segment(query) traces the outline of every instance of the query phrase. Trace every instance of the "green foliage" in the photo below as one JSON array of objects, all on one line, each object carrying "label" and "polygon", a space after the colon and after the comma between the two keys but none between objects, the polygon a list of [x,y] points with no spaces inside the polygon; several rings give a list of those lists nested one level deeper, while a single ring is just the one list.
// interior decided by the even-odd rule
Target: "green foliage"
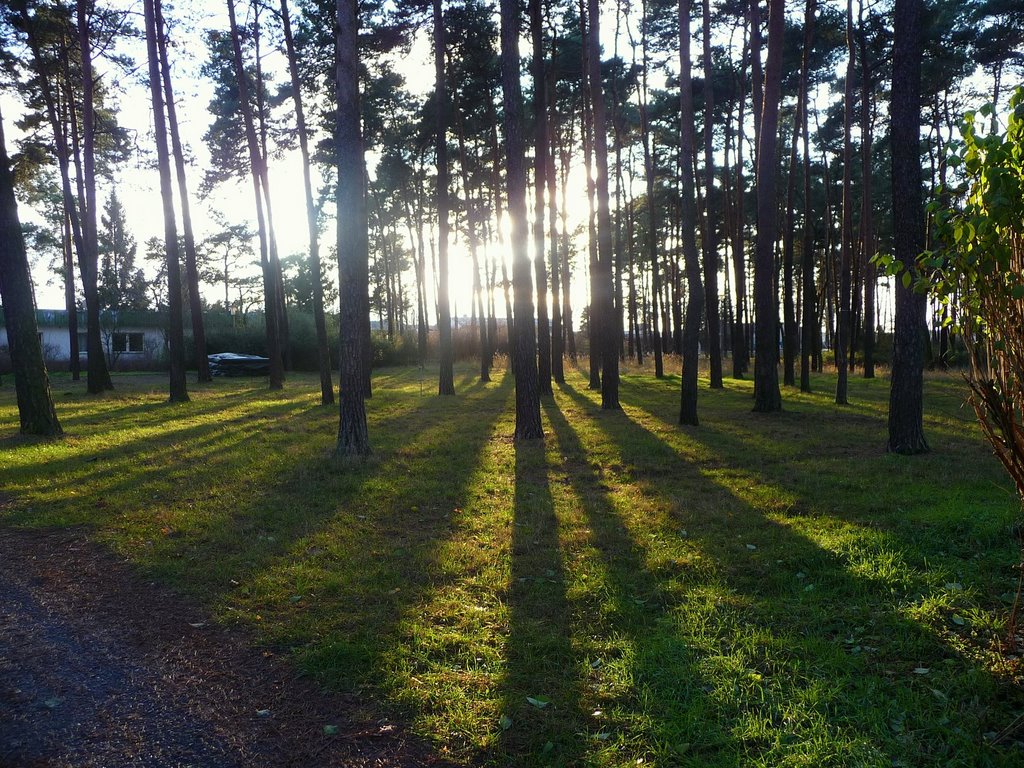
[{"label": "green foliage", "polygon": [[[1016,485],[1019,497],[1024,503],[1024,88],[1018,88],[1010,99],[1010,113],[1005,135],[994,129],[983,133],[982,127],[994,123],[992,104],[965,115],[961,131],[963,139],[948,159],[949,165],[961,173],[964,180],[960,188],[941,190],[939,198],[930,204],[937,247],[920,255],[913,270],[889,258],[888,269],[899,272],[905,286],[916,276],[916,289],[936,296],[950,309],[948,322],[958,330],[969,350],[971,403],[993,448]],[[1017,611],[1016,604],[1009,623],[1012,637]],[[951,204],[951,199],[961,201],[961,207]]]},{"label": "green foliage", "polygon": [[98,293],[101,308],[105,310],[143,310],[149,308],[149,284],[140,268],[136,267],[137,244],[127,227],[125,212],[116,191],[112,190],[101,219],[101,228],[98,234],[100,262],[98,281]]},{"label": "green foliage", "polygon": [[[1024,275],[1013,265],[1024,247],[1024,88],[1019,88],[1010,99],[1011,110],[1006,133],[982,132],[981,128],[988,125],[992,114],[991,104],[965,115],[961,129],[962,142],[955,148],[948,161],[950,166],[963,174],[965,181],[959,188],[940,190],[940,197],[930,204],[939,248],[923,254],[917,262],[921,270],[920,289],[929,291],[951,306],[955,324],[968,330],[988,331],[994,318],[991,312],[1006,302],[1013,303],[1024,299]],[[948,202],[950,195],[963,197],[962,208],[952,207]]]},{"label": "green foliage", "polygon": [[898,277],[908,288],[912,282],[917,290],[934,295],[952,310],[947,322],[960,332],[987,332],[991,321],[984,309],[985,300],[1016,302],[1024,298],[1024,274],[1011,268],[1015,253],[1019,254],[1024,236],[1024,88],[1019,88],[1011,99],[1011,111],[1005,135],[981,130],[992,116],[991,104],[965,115],[961,127],[962,141],[954,146],[947,160],[948,166],[962,174],[963,182],[957,186],[939,189],[937,198],[929,204],[934,230],[935,248],[920,255],[914,265],[905,264],[886,253],[879,253],[872,260],[889,275]]}]

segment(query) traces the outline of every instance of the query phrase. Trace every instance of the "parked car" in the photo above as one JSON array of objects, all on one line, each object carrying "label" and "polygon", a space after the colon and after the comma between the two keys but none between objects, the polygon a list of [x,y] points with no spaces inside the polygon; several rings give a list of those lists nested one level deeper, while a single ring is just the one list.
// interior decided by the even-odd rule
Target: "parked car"
[{"label": "parked car", "polygon": [[208,358],[211,374],[217,376],[235,377],[240,376],[260,376],[269,374],[269,358],[235,353],[225,352],[208,355]]}]

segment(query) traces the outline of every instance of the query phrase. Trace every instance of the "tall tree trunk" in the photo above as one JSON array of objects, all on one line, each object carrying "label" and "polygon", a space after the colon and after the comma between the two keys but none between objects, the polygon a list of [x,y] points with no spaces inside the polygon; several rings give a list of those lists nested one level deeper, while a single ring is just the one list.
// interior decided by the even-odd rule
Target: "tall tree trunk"
[{"label": "tall tree trunk", "polygon": [[80,252],[80,269],[82,273],[87,313],[87,388],[90,393],[100,393],[113,387],[102,344],[98,290],[98,256],[97,201],[95,171],[95,135],[94,80],[92,68],[91,30],[89,20],[93,7],[91,0],[81,0],[76,6],[83,89],[83,166],[82,181],[85,195],[81,196],[82,211],[82,243],[84,252]]},{"label": "tall tree trunk", "polygon": [[744,111],[745,106],[744,87],[746,78],[745,68],[741,68],[738,89],[736,160],[735,184],[736,188],[735,218],[733,234],[733,266],[735,281],[736,305],[736,323],[734,335],[733,364],[733,377],[741,380],[750,367],[747,283],[745,251],[745,208],[744,203],[745,187],[743,151],[745,138],[744,129],[745,124]]},{"label": "tall tree trunk", "polygon": [[861,74],[861,150],[862,172],[861,219],[862,262],[864,273],[864,286],[863,361],[865,378],[874,378],[874,369],[876,269],[871,260],[874,250],[872,199],[872,160],[871,81],[870,67],[867,56],[867,36],[864,20],[864,0],[860,0],[858,8],[859,20],[859,39]]},{"label": "tall tree trunk", "polygon": [[803,63],[801,73],[800,96],[802,107],[803,185],[804,194],[803,233],[801,261],[802,293],[802,321],[800,389],[804,392],[811,392],[810,378],[811,359],[817,345],[820,334],[815,303],[816,296],[814,268],[814,252],[813,215],[811,199],[811,158],[809,148],[808,86],[810,49],[813,41],[817,0],[807,0],[805,12]]},{"label": "tall tree trunk", "polygon": [[60,436],[62,431],[54,406],[37,325],[32,282],[22,229],[19,220],[13,180],[5,144],[2,115],[0,115],[0,298],[2,302],[8,343],[14,375],[21,433],[45,436]]},{"label": "tall tree trunk", "polygon": [[853,239],[852,138],[855,60],[852,15],[852,0],[847,0],[846,21],[847,63],[844,96],[843,202],[839,281],[839,296],[838,337],[834,346],[836,367],[838,373],[835,400],[837,404],[848,404],[848,352],[850,344],[852,327],[851,316],[851,292]]},{"label": "tall tree trunk", "polygon": [[248,82],[243,63],[239,33],[236,20],[234,0],[227,0],[233,55],[233,61],[239,98],[239,103],[245,129],[257,215],[257,227],[260,245],[260,260],[263,278],[264,312],[269,363],[269,388],[274,390],[283,388],[284,370],[277,307],[276,279],[270,256],[267,226],[264,214],[264,204],[261,188],[263,174],[261,170],[263,159],[259,148],[248,90]]},{"label": "tall tree trunk", "polygon": [[[921,87],[921,61],[923,18],[923,0],[896,0],[894,18],[893,69],[891,121],[892,186],[894,225],[894,257],[916,276],[913,265],[924,246],[924,213],[922,200],[920,151]],[[923,428],[923,352],[922,337],[925,327],[926,297],[896,280],[896,311],[888,427],[888,450],[899,454],[913,454],[929,451]]]},{"label": "tall tree trunk", "polygon": [[757,158],[756,184],[757,190],[757,230],[754,284],[756,320],[756,349],[754,378],[755,412],[774,412],[782,409],[778,378],[777,341],[778,315],[774,284],[774,249],[776,237],[776,210],[775,187],[778,122],[778,114],[781,91],[782,52],[784,29],[784,0],[770,0],[768,46],[763,103]]},{"label": "tall tree trunk", "polygon": [[196,247],[192,223],[183,149],[180,137],[165,35],[165,28],[160,0],[154,0],[154,7],[157,35],[157,42],[171,144],[175,165],[183,228],[185,251],[186,275],[195,358],[199,382],[208,382],[212,380],[207,355],[201,296],[199,290],[199,278]]},{"label": "tall tree trunk", "polygon": [[619,382],[618,355],[621,344],[621,322],[616,322],[613,298],[612,269],[613,265],[613,237],[609,203],[607,130],[600,57],[600,23],[599,0],[588,0],[589,34],[586,42],[589,49],[588,69],[594,128],[594,151],[596,178],[598,247],[598,291],[593,302],[599,310],[600,320],[599,328],[602,357],[602,374],[601,378],[602,410],[620,410],[618,395]]},{"label": "tall tree trunk", "polygon": [[358,3],[354,0],[336,0],[337,19],[336,72],[337,105],[335,133],[337,170],[337,247],[339,274],[340,318],[339,425],[335,453],[338,458],[362,457],[371,453],[365,405],[366,382],[366,343],[363,297],[368,296],[368,216],[366,195],[364,150],[360,122],[358,31]]},{"label": "tall tree trunk", "polygon": [[548,223],[550,254],[552,310],[551,315],[551,360],[552,376],[555,382],[564,383],[564,361],[565,347],[563,333],[562,311],[560,298],[561,276],[558,233],[557,228],[558,208],[556,202],[556,179],[555,156],[557,145],[557,96],[556,92],[557,74],[555,70],[558,40],[552,40],[551,60],[547,75],[547,103],[549,115],[546,139],[547,151],[547,165],[546,176],[549,219]]},{"label": "tall tree trunk", "polygon": [[515,379],[516,418],[514,438],[518,441],[543,438],[538,385],[533,301],[528,248],[528,232],[526,198],[526,173],[524,151],[522,94],[520,85],[518,36],[520,28],[519,7],[517,0],[500,0],[501,21],[500,26],[502,84],[506,154],[506,175],[508,194],[508,212],[510,221],[515,302],[515,337],[512,344],[513,367]]},{"label": "tall tree trunk", "polygon": [[697,209],[696,205],[694,164],[696,151],[696,142],[690,52],[691,0],[679,0],[678,10],[680,78],[680,145],[681,199],[681,226],[682,248],[687,278],[688,292],[683,334],[681,401],[679,423],[685,425],[699,425],[697,408],[698,386],[699,335],[703,314],[704,291],[702,286],[701,267],[696,242]]},{"label": "tall tree trunk", "polygon": [[550,330],[547,305],[547,273],[545,261],[545,197],[546,189],[548,129],[545,63],[543,40],[543,19],[541,9],[541,0],[529,0],[530,25],[532,42],[532,64],[534,123],[534,261],[537,298],[537,336],[539,391],[541,395],[552,394],[551,371],[551,351]]},{"label": "tall tree trunk", "polygon": [[69,369],[73,381],[80,381],[80,355],[78,333],[78,315],[75,297],[74,276],[73,243],[71,227],[71,218],[66,208],[63,207],[62,225],[63,231],[62,241],[65,305],[68,318],[69,355]]},{"label": "tall tree trunk", "polygon": [[593,170],[593,115],[591,91],[591,84],[588,74],[590,67],[591,50],[589,39],[592,34],[584,4],[586,0],[580,0],[580,16],[582,28],[582,78],[583,102],[581,112],[581,128],[584,163],[587,181],[588,215],[588,265],[590,296],[588,324],[589,369],[589,390],[601,389],[601,344],[600,311],[595,298],[600,290],[598,285],[600,271],[596,219],[596,187]]},{"label": "tall tree trunk", "polygon": [[259,166],[262,193],[264,200],[268,241],[268,252],[274,278],[275,305],[278,318],[278,330],[283,364],[286,370],[292,370],[292,350],[289,341],[289,325],[282,269],[277,241],[272,199],[270,190],[269,171],[268,128],[266,118],[267,109],[264,98],[262,64],[260,14],[263,6],[259,3],[252,3],[253,19],[252,33],[254,49],[255,80],[257,84],[254,95],[256,102],[255,118],[258,126],[259,148],[261,159]]},{"label": "tall tree trunk", "polygon": [[794,289],[794,245],[796,234],[794,201],[798,168],[798,145],[806,102],[810,44],[812,40],[813,18],[808,27],[805,13],[804,44],[797,101],[793,125],[787,180],[786,217],[783,239],[783,362],[784,385],[795,386],[795,361],[798,350],[798,335]]},{"label": "tall tree trunk", "polygon": [[[750,58],[752,89],[751,93],[755,132],[754,139],[754,146],[758,152],[761,145],[761,134],[763,123],[763,115],[765,92],[765,76],[762,71],[761,60],[762,41],[761,26],[761,0],[749,0],[750,52]],[[755,156],[755,174],[760,166]],[[773,7],[769,0],[769,8]]]},{"label": "tall tree trunk", "polygon": [[705,108],[704,113],[704,148],[705,226],[703,235],[704,285],[706,300],[707,332],[710,369],[710,387],[716,389],[723,388],[722,369],[722,360],[718,288],[718,256],[715,223],[715,213],[713,208],[714,174],[713,136],[714,126],[714,101],[713,84],[714,78],[711,48],[710,0],[704,0],[702,24],[703,32],[703,55]]},{"label": "tall tree trunk", "polygon": [[[498,138],[498,118],[493,98],[487,98],[487,117],[490,136],[491,168],[491,191],[494,204],[496,229],[501,253],[502,289],[506,312],[506,344],[509,360],[512,360],[512,348],[514,333],[514,313],[509,291],[510,284],[508,279],[502,225],[503,218],[500,161],[501,155]],[[497,333],[491,335],[493,349],[497,349]],[[493,272],[498,272],[496,263]]]},{"label": "tall tree trunk", "polygon": [[442,4],[443,0],[432,0],[435,79],[435,97],[437,101],[435,134],[436,184],[436,204],[438,224],[438,244],[439,286],[438,293],[440,364],[438,395],[455,395],[453,368],[454,357],[449,296],[449,274],[448,255],[449,233],[449,180],[447,136],[447,118],[449,106],[445,68],[445,53],[446,45]]},{"label": "tall tree trunk", "polygon": [[659,258],[657,242],[658,226],[655,198],[655,164],[651,138],[648,109],[648,46],[647,42],[648,12],[648,2],[644,0],[642,4],[641,37],[642,55],[640,107],[641,132],[645,169],[648,223],[646,244],[647,254],[651,268],[652,294],[652,331],[657,340],[654,346],[655,376],[660,379],[664,376],[663,350],[659,335],[658,323],[659,317],[659,301],[661,289],[661,276],[659,270]]},{"label": "tall tree trunk", "polygon": [[169,316],[169,398],[171,402],[188,402],[186,379],[180,261],[170,164],[170,154],[167,141],[167,130],[161,86],[161,75],[158,37],[161,33],[156,21],[156,8],[161,0],[144,0],[144,10],[151,98],[153,113],[160,190],[163,212]]},{"label": "tall tree trunk", "polygon": [[36,76],[44,102],[47,120],[50,124],[54,139],[54,148],[59,168],[64,215],[65,263],[65,300],[69,318],[69,348],[71,352],[71,371],[73,380],[77,381],[80,377],[77,310],[75,304],[74,277],[72,244],[82,266],[85,259],[80,214],[71,188],[67,136],[57,110],[57,100],[50,82],[45,75],[39,42],[35,32],[35,26],[28,14],[28,6],[23,2],[19,8],[20,19],[25,29],[32,58],[32,68]]},{"label": "tall tree trunk", "polygon": [[319,249],[319,231],[317,219],[317,211],[312,192],[311,169],[305,116],[301,93],[301,86],[287,0],[281,0],[281,15],[296,117],[296,125],[301,153],[309,239],[309,269],[313,277],[313,310],[317,344],[317,354],[321,391],[321,404],[330,405],[334,403],[334,396],[324,303],[321,260]]},{"label": "tall tree trunk", "polygon": [[454,113],[457,120],[457,136],[461,160],[460,167],[466,207],[466,227],[471,256],[473,296],[471,302],[471,311],[474,319],[479,314],[480,382],[490,382],[489,372],[491,359],[489,348],[487,324],[485,318],[482,295],[482,284],[479,260],[479,231],[477,227],[479,215],[473,199],[469,171],[468,149],[465,138],[464,119],[461,103],[455,105]]},{"label": "tall tree trunk", "polygon": [[417,345],[419,362],[422,367],[425,363],[427,352],[429,325],[429,315],[425,269],[426,247],[424,236],[423,205],[422,185],[417,174],[413,178],[416,185],[415,205],[409,201],[409,192],[405,191],[407,208],[412,207],[415,212],[408,215],[415,223],[416,258],[415,264],[417,287]]},{"label": "tall tree trunk", "polygon": [[[561,305],[563,317],[562,322],[563,331],[565,338],[566,350],[572,363],[577,364],[577,352],[571,300],[570,237],[568,223],[568,181],[570,158],[570,152],[567,148],[562,151],[560,164],[562,233],[561,252],[561,274],[562,301]],[[573,123],[570,116],[569,124]]]},{"label": "tall tree trunk", "polygon": [[672,271],[671,277],[673,297],[672,306],[673,328],[673,349],[676,355],[682,356],[683,350],[683,305],[684,301],[682,295],[682,271],[679,266],[679,255],[681,251],[681,238],[680,205],[677,201],[674,206],[675,212],[673,229],[675,234],[675,245],[671,252],[673,254],[671,263]]}]

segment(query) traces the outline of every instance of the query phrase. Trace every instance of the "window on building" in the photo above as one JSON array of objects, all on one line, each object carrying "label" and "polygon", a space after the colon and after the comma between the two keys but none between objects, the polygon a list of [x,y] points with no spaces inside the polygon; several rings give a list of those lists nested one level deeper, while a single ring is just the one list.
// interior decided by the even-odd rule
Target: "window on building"
[{"label": "window on building", "polygon": [[115,353],[140,353],[144,352],[144,334],[141,332],[115,332],[112,336],[112,348]]},{"label": "window on building", "polygon": [[81,331],[78,335],[78,342],[79,356],[87,356],[88,349],[87,342],[87,333]]}]

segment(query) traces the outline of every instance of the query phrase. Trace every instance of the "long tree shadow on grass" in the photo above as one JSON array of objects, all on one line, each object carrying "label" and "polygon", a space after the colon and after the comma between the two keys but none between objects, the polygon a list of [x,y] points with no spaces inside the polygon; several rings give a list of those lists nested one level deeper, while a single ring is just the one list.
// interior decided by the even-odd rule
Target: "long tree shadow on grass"
[{"label": "long tree shadow on grass", "polygon": [[[332,687],[350,690],[364,686],[396,704],[385,711],[403,711],[403,687],[412,683],[401,673],[418,638],[410,636],[411,619],[433,593],[444,593],[459,574],[437,558],[469,497],[481,456],[499,418],[506,415],[512,380],[507,376],[485,387],[466,379],[459,397],[392,398],[380,395],[368,404],[373,456],[366,464],[339,468],[328,455],[336,426],[336,414],[297,403],[272,405],[258,420],[240,419],[225,430],[223,425],[200,425],[165,443],[155,436],[138,444],[135,459],[128,455],[96,488],[97,499],[80,493],[79,504],[107,498],[112,504],[97,510],[94,537],[107,538],[145,571],[194,592],[226,620],[253,628],[264,643],[292,649],[308,672]],[[164,468],[140,466],[139,453],[154,443]],[[122,522],[124,496],[132,485],[138,489],[128,523]],[[424,713],[410,707],[406,713],[414,719]],[[202,489],[204,475],[216,486]],[[99,462],[85,462],[85,473]],[[168,481],[166,464],[175,466]],[[42,464],[31,471],[46,474]]]},{"label": "long tree shadow on grass", "polygon": [[502,731],[496,754],[487,756],[491,762],[511,762],[517,765],[572,765],[572,757],[581,751],[587,725],[581,717],[579,699],[580,660],[575,655],[570,635],[565,566],[560,538],[560,525],[551,489],[544,441],[528,441],[515,444],[515,489],[510,552],[511,564],[508,594],[509,624],[505,653],[505,673],[501,681]]},{"label": "long tree shadow on grass", "polygon": [[[877,531],[879,542],[899,550],[914,567],[935,571],[936,554],[950,561],[950,571],[943,581],[961,581],[970,573],[997,572],[1016,559],[1016,541],[1007,532],[1018,511],[1010,488],[977,431],[931,434],[937,450],[926,456],[900,457],[885,453],[873,436],[884,430],[883,415],[850,417],[846,412],[830,414],[831,402],[825,405],[826,414],[811,412],[770,417],[716,412],[696,430],[680,430],[663,398],[632,382],[621,388],[621,399],[645,426],[687,457],[707,456],[707,475],[728,477],[734,487],[741,486],[747,500],[793,518],[807,517],[828,518],[835,524],[869,526]],[[951,457],[955,455],[956,471],[951,471]],[[997,594],[1013,588],[1009,581]],[[953,558],[959,544],[963,553]]]},{"label": "long tree shadow on grass", "polygon": [[[377,455],[366,467],[341,472],[328,457],[337,423],[334,411],[307,407],[303,392],[254,404],[224,418],[164,431],[152,428],[145,436],[98,450],[73,451],[57,461],[45,455],[18,471],[17,485],[26,489],[26,502],[6,512],[7,524],[86,524],[153,575],[161,575],[207,599],[229,592],[270,561],[287,553],[293,541],[311,535],[344,509],[344,501],[387,485],[397,472],[417,473],[405,466],[424,459],[414,451],[418,435],[430,431],[486,429],[487,419],[500,411],[508,382],[484,390],[467,385],[468,396],[449,403],[431,396],[412,400],[412,405],[381,395],[370,404],[370,427]],[[443,456],[440,446],[432,447],[431,458]],[[262,393],[246,392],[240,398],[257,397]],[[468,421],[485,413],[477,426]],[[434,489],[434,495],[444,497],[443,489]],[[385,465],[394,456],[395,466]]]},{"label": "long tree shadow on grass", "polygon": [[[34,497],[33,487],[42,491],[36,503],[16,508],[8,519],[13,524],[71,523],[103,526],[110,514],[124,515],[126,504],[150,512],[165,503],[179,503],[179,511],[222,493],[236,503],[273,481],[269,465],[276,465],[281,474],[291,471],[287,453],[306,452],[318,444],[325,455],[332,445],[337,416],[335,411],[309,407],[306,391],[290,391],[275,395],[251,388],[204,398],[183,406],[141,399],[117,410],[138,411],[141,418],[109,418],[104,409],[88,418],[67,445],[53,444],[38,456],[27,452],[25,462],[14,456],[10,488]],[[370,405],[371,430],[385,433],[398,428],[417,429],[417,414],[433,407],[433,398],[421,398],[399,406],[386,390]],[[223,471],[239,475],[230,489],[226,485]],[[297,432],[314,438],[300,444],[293,438]]]},{"label": "long tree shadow on grass", "polygon": [[[340,474],[329,460],[300,468],[242,515],[242,519],[261,521],[299,494],[303,505],[293,529],[303,535],[292,538],[245,572],[239,588],[224,596],[221,604],[244,619],[262,624],[267,641],[296,648],[305,667],[322,682],[345,690],[365,686],[395,700],[409,701],[398,686],[412,684],[400,673],[412,663],[406,654],[419,640],[410,635],[409,618],[459,576],[437,561],[444,543],[453,535],[461,509],[470,502],[471,485],[487,441],[494,439],[494,426],[507,408],[512,379],[507,377],[462,399],[431,398],[415,420],[405,419],[372,433],[377,457],[363,467]],[[411,711],[413,718],[426,713]]]},{"label": "long tree shadow on grass", "polygon": [[[573,405],[572,416],[603,435],[594,453],[600,469],[578,472],[581,496],[588,492],[594,510],[608,509],[591,517],[595,533],[614,552],[627,554],[620,567],[624,583],[639,593],[646,589],[661,605],[632,634],[636,696],[656,736],[653,742],[705,750],[697,757],[661,758],[682,764],[779,764],[789,760],[816,760],[818,765],[904,760],[910,764],[949,765],[960,755],[976,755],[982,732],[999,729],[1013,710],[1005,704],[1022,699],[907,611],[926,584],[914,570],[897,567],[880,577],[857,568],[848,558],[823,547],[791,527],[770,518],[624,414],[600,412],[592,400],[568,385],[561,390]],[[566,419],[548,410],[560,440],[583,452]],[[983,753],[994,764],[1012,765],[1014,755],[990,748]],[[678,680],[692,676],[696,667],[707,681],[679,689]],[[917,659],[943,666],[915,673]],[[623,499],[616,493],[634,494],[638,486],[643,496]],[[675,647],[678,659],[663,649]]]},{"label": "long tree shadow on grass", "polygon": [[[699,664],[701,652],[675,637],[670,609],[676,598],[664,575],[651,571],[644,549],[624,522],[617,502],[609,494],[608,478],[556,403],[544,402],[544,409],[562,456],[565,482],[571,487],[591,535],[590,545],[600,560],[604,579],[600,592],[576,607],[577,632],[589,639],[591,663],[587,672],[593,706],[601,715],[590,723],[589,751],[610,751],[620,763],[655,759],[656,764],[702,764],[706,757],[728,748],[732,738],[716,719]],[[608,681],[616,679],[632,680],[634,684],[624,688]]]}]

